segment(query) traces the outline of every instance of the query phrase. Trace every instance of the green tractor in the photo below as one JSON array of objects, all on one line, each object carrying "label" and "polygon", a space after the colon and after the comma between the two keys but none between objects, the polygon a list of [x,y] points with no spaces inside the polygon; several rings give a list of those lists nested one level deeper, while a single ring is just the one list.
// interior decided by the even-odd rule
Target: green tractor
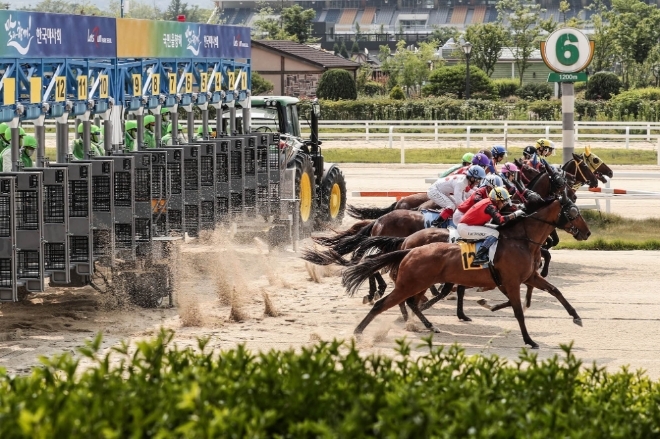
[{"label": "green tractor", "polygon": [[280,132],[281,163],[286,165],[286,170],[295,169],[295,193],[300,202],[300,222],[302,235],[309,235],[312,231],[335,225],[341,224],[346,206],[346,184],[342,171],[333,164],[325,162],[320,148],[321,142],[318,137],[318,122],[320,115],[320,107],[318,101],[314,100],[311,106],[309,126],[311,130],[310,140],[302,139],[299,117],[299,99],[285,96],[251,97],[251,131],[264,132]]}]

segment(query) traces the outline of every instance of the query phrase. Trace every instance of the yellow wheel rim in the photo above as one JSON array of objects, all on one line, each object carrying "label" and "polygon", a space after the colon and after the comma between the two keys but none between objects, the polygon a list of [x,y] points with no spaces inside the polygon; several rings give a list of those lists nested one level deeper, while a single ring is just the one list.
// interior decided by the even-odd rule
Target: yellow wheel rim
[{"label": "yellow wheel rim", "polygon": [[336,183],[334,183],[331,191],[329,203],[330,217],[334,219],[338,216],[341,204],[341,191],[340,186]]},{"label": "yellow wheel rim", "polygon": [[300,200],[300,213],[302,221],[305,222],[309,220],[311,214],[312,202],[312,193],[311,182],[308,174],[304,173],[301,177],[300,184],[300,192],[299,196]]}]

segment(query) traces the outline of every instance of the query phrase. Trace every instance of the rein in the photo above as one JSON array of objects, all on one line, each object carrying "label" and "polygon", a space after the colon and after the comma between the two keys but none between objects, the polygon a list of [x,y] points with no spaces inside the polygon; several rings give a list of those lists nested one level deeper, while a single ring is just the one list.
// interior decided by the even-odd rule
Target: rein
[{"label": "rein", "polygon": [[[573,177],[576,181],[572,187],[573,191],[579,189],[584,183],[588,182],[588,180],[581,169],[580,166],[585,160],[578,161],[574,158],[568,162],[563,169],[564,171]],[[573,162],[575,165],[576,170],[574,174],[570,172],[567,169]],[[583,181],[578,183],[577,179],[577,174],[579,173]]]}]

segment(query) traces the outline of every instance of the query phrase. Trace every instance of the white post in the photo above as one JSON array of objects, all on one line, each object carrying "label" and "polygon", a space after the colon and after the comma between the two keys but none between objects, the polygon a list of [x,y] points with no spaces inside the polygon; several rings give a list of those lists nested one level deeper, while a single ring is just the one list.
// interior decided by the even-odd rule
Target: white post
[{"label": "white post", "polygon": [[657,148],[656,146],[657,158],[657,163],[659,167],[660,165],[660,137],[658,137]]},{"label": "white post", "polygon": [[369,123],[367,122],[365,122],[365,127],[366,139],[367,143],[370,139],[369,136]]},{"label": "white post", "polygon": [[572,155],[574,152],[574,143],[578,137],[577,125],[574,121],[574,84],[571,82],[561,83],[562,97],[562,158],[564,163],[571,159]]},{"label": "white post", "polygon": [[547,126],[545,128],[545,138],[548,139],[549,139],[550,132],[550,128],[551,127]]},{"label": "white post", "polygon": [[504,139],[504,143],[505,149],[508,149],[508,124],[506,121],[504,124],[504,133],[503,131]]},{"label": "white post", "polygon": [[[612,195],[608,194],[606,200],[606,213],[610,214],[610,200],[611,196]],[[607,178],[607,183],[606,181],[605,187],[609,189],[610,187],[610,179],[606,177],[604,178]]]},{"label": "white post", "polygon": [[434,129],[435,141],[437,144],[438,140],[438,123],[437,120],[434,124]]},{"label": "white post", "polygon": [[469,126],[467,126],[467,144],[466,146],[469,150],[470,146],[470,137],[471,127]]},{"label": "white post", "polygon": [[404,136],[401,136],[400,139],[401,144],[400,149],[400,153],[401,157],[400,162],[401,160],[401,164],[405,164],[405,149]]},{"label": "white post", "polygon": [[626,149],[629,149],[629,135],[630,127],[626,127]]},{"label": "white post", "polygon": [[647,124],[647,142],[650,142],[651,140],[651,131],[650,124]]},{"label": "white post", "polygon": [[578,139],[578,123],[576,122],[574,122],[574,140],[577,141]]},{"label": "white post", "polygon": [[392,126],[390,126],[389,129],[389,148],[392,148],[393,146],[393,131],[394,127]]}]

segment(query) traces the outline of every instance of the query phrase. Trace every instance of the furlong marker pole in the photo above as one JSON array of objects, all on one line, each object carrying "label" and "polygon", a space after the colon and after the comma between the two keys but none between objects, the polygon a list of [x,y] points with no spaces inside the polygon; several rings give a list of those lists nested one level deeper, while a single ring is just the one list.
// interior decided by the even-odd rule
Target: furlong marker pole
[{"label": "furlong marker pole", "polygon": [[571,82],[561,83],[562,91],[562,141],[563,161],[564,163],[572,159],[572,155],[574,152],[574,84]]}]

